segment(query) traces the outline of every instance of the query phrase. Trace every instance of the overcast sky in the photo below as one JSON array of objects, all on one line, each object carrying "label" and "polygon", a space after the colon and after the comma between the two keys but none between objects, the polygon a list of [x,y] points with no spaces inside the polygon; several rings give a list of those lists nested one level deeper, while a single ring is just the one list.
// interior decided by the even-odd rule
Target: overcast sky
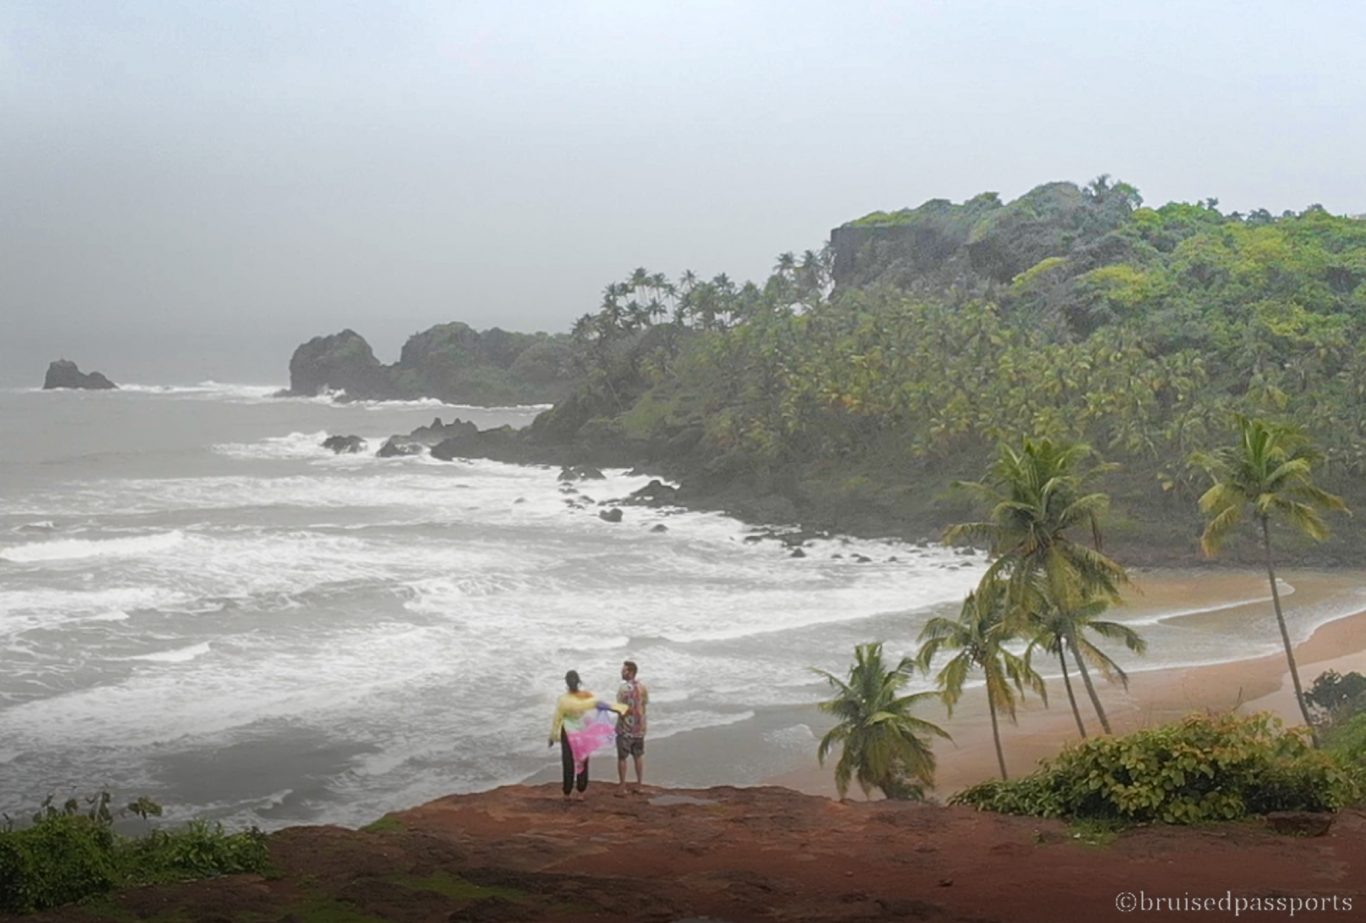
[{"label": "overcast sky", "polygon": [[1336,213],[1366,213],[1366,4],[1355,2],[810,2],[277,2],[0,0],[0,384],[38,385],[48,361],[63,355],[125,382],[285,382],[291,349],[309,336],[354,327],[390,362],[407,334],[448,319],[518,330],[566,330],[575,316],[596,306],[602,287],[641,264],[655,271],[761,277],[780,251],[820,247],[830,228],[863,213],[995,190],[1010,199],[1040,182],[1108,174],[1136,184],[1150,204],[1217,196],[1225,209],[1326,207]]}]

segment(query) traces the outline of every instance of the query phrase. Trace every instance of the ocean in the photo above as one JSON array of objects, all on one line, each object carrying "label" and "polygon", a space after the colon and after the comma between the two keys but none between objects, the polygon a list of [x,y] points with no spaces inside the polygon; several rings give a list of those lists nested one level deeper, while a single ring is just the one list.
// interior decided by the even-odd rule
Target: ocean
[{"label": "ocean", "polygon": [[[597,512],[650,480],[621,471],[566,486],[552,467],[373,456],[386,436],[457,416],[483,426],[526,425],[542,408],[472,408],[427,401],[377,404],[271,397],[277,386],[205,384],[185,387],[131,386],[115,392],[0,391],[0,811],[21,817],[44,797],[109,791],[163,802],[170,818],[203,817],[269,829],[303,822],[357,824],[436,797],[528,779],[559,762],[545,741],[565,670],[578,669],[590,689],[611,693],[622,659],[635,659],[652,691],[651,734],[656,739],[752,720],[758,712],[819,700],[824,686],[809,667],[843,672],[858,642],[885,639],[893,655],[912,652],[918,627],[932,614],[952,614],[983,571],[985,558],[934,545],[834,537],[811,543],[797,559],[778,541],[753,541],[753,528],[719,513],[625,507],[621,523],[604,522]],[[1230,630],[1207,612],[1153,611],[1139,605],[1115,615],[1142,628],[1151,648],[1141,667],[1212,661],[1277,650],[1274,632]],[[783,747],[814,748],[812,728],[801,722],[763,732]],[[711,783],[749,783],[782,767],[759,761],[743,773],[718,763]],[[319,445],[329,434],[357,434],[370,441],[367,454],[336,456]],[[1296,623],[1301,634],[1335,613],[1309,612]],[[668,767],[651,768],[655,781],[669,781]]]}]

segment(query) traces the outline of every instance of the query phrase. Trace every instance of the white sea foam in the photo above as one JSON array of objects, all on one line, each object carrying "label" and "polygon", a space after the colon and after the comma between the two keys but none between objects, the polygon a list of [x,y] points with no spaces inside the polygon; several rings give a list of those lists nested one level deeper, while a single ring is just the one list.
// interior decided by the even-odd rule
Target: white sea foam
[{"label": "white sea foam", "polygon": [[235,403],[260,403],[271,400],[282,386],[276,385],[264,385],[216,382],[210,379],[191,385],[155,385],[132,383],[120,383],[117,394],[148,395],[180,399],[219,400]]},{"label": "white sea foam", "polygon": [[66,539],[31,543],[0,548],[0,558],[16,563],[52,562],[97,558],[141,556],[163,553],[184,541],[184,533],[175,530],[170,532],[115,538],[86,540],[78,539]]},{"label": "white sea foam", "polygon": [[335,460],[343,462],[371,461],[374,453],[387,437],[376,434],[362,437],[366,444],[359,453],[337,453],[323,447],[323,442],[332,434],[325,430],[313,432],[292,432],[286,436],[270,437],[254,443],[227,443],[217,444],[212,447],[215,452],[229,457],[245,459],[273,459],[277,460],[294,459]]},{"label": "white sea foam", "polygon": [[124,659],[147,661],[162,663],[182,663],[194,660],[210,652],[212,647],[209,643],[205,642],[179,648],[140,655],[134,655]]},{"label": "white sea foam", "polygon": [[96,590],[78,590],[47,588],[22,590],[0,590],[0,612],[12,615],[52,615],[85,616],[121,610],[147,609],[179,604],[187,599],[186,595],[173,589],[156,586],[114,586]]}]

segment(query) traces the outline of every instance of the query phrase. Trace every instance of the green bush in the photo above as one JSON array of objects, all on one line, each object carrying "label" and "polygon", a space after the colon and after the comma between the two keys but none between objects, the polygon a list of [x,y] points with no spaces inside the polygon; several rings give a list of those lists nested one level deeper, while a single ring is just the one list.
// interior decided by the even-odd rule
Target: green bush
[{"label": "green bush", "polygon": [[1320,713],[1321,722],[1329,727],[1338,722],[1344,722],[1356,714],[1366,710],[1366,676],[1356,672],[1349,672],[1345,676],[1331,670],[1319,675],[1305,695],[1306,702]]},{"label": "green bush", "polygon": [[1018,780],[985,782],[955,795],[950,801],[999,812],[1063,818],[1131,822],[1198,823],[1284,810],[1334,811],[1358,797],[1357,775],[1332,754],[1313,751],[1300,731],[1284,731],[1277,719],[1265,713],[1251,716],[1191,716],[1182,721],[1120,737],[1094,737],[1067,747],[1055,760],[1045,761],[1036,773]]},{"label": "green bush", "polygon": [[44,819],[25,830],[0,832],[0,911],[25,912],[55,906],[108,890],[115,885],[114,835],[108,826],[86,816],[62,814]]},{"label": "green bush", "polygon": [[1332,727],[1327,738],[1327,749],[1349,763],[1366,768],[1366,711],[1353,716],[1348,720]]},{"label": "green bush", "polygon": [[[17,830],[10,827],[0,831],[0,912],[24,913],[62,905],[122,887],[265,870],[269,857],[264,834],[256,828],[231,835],[219,825],[196,821],[173,831],[153,830],[140,837],[126,837],[114,832],[108,792],[86,800],[90,810],[83,812],[75,798],[56,809],[50,796],[33,816],[31,826]],[[131,804],[120,814],[159,815],[162,808],[144,797]]]}]

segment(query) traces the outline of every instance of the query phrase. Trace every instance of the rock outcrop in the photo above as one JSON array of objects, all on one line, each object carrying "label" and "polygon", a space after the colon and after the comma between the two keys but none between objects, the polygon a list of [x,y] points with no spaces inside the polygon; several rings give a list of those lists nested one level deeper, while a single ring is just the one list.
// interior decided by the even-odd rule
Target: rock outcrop
[{"label": "rock outcrop", "polygon": [[491,405],[552,402],[567,394],[576,378],[568,337],[515,333],[495,328],[481,333],[459,322],[435,326],[410,337],[403,347],[398,362],[388,365],[381,364],[364,338],[352,330],[313,339],[297,348],[290,362],[290,387],[283,394],[290,396],[312,396],[329,392],[343,392],[345,400],[386,400],[434,398],[450,403]]},{"label": "rock outcrop", "polygon": [[456,418],[446,425],[438,416],[430,425],[419,427],[405,435],[397,434],[390,437],[376,454],[380,457],[406,456],[423,454],[429,449],[449,439],[470,439],[478,436],[479,430],[476,424]]},{"label": "rock outcrop", "polygon": [[366,440],[356,435],[334,435],[328,437],[321,443],[321,447],[332,451],[336,454],[355,454],[363,451],[366,446]]},{"label": "rock outcrop", "polygon": [[336,334],[313,338],[296,349],[290,361],[290,387],[287,393],[298,396],[315,396],[322,393],[342,391],[350,399],[392,399],[400,396],[389,380],[387,369],[376,358],[368,342],[350,328]]},{"label": "rock outcrop", "polygon": [[50,363],[46,373],[43,390],[60,389],[76,389],[103,390],[118,389],[116,385],[100,372],[82,373],[74,362],[66,359],[60,359]]},{"label": "rock outcrop", "polygon": [[[1251,898],[1269,904],[1287,894],[1335,905],[1339,912],[1307,916],[1348,918],[1343,902],[1366,902],[1366,814],[1345,810],[1328,835],[1310,839],[1278,835],[1243,823],[1192,828],[1149,826],[1118,833],[1104,848],[1088,844],[1063,822],[903,801],[835,801],[775,787],[678,789],[645,786],[639,794],[613,798],[617,786],[593,781],[581,801],[563,802],[558,784],[506,787],[484,793],[452,796],[387,816],[360,831],[336,826],[295,826],[268,835],[272,873],[139,887],[106,897],[98,906],[73,905],[25,918],[36,923],[94,923],[111,919],[481,921],[732,921],[918,921],[922,923],[1054,923],[1067,920],[1125,920],[1138,895]],[[1277,913],[1244,915],[1282,919]]]}]

